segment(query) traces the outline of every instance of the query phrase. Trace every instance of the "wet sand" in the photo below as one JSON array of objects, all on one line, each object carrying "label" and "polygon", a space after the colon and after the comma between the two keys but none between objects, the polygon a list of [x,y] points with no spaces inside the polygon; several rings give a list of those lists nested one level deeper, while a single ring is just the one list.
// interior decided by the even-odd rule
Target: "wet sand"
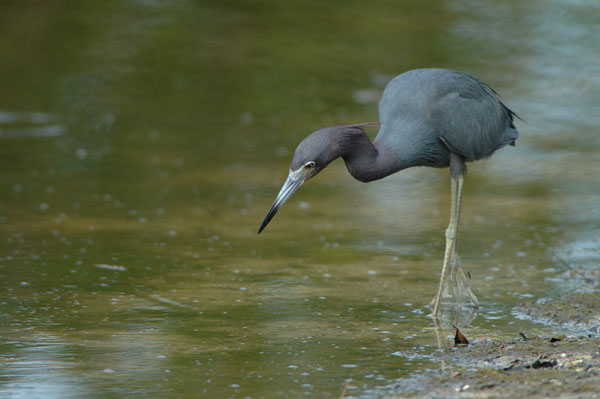
[{"label": "wet sand", "polygon": [[515,311],[522,317],[567,328],[574,333],[546,337],[528,336],[526,330],[515,338],[502,342],[482,338],[466,336],[472,341],[468,346],[459,346],[441,350],[434,355],[443,366],[438,370],[427,372],[397,381],[388,391],[381,394],[382,398],[559,398],[600,398],[600,293],[585,293],[570,295],[559,299],[523,304]]}]

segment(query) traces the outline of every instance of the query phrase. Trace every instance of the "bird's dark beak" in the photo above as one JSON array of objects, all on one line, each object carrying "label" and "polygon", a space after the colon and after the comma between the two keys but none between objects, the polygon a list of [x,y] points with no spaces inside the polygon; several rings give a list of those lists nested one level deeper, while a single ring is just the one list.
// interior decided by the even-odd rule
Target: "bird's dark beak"
[{"label": "bird's dark beak", "polygon": [[275,215],[279,209],[291,196],[310,176],[306,174],[298,173],[299,171],[295,172],[290,172],[288,177],[267,213],[257,233],[260,234],[270,221]]}]

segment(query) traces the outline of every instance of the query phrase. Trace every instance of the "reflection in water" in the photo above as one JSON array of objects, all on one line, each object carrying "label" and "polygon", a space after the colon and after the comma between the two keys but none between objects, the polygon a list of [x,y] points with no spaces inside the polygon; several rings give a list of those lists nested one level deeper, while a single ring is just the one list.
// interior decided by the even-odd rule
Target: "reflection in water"
[{"label": "reflection in water", "polygon": [[13,347],[18,350],[18,357],[4,357],[2,362],[4,367],[2,388],[0,390],[0,397],[23,399],[28,398],[76,398],[85,397],[89,393],[80,379],[69,370],[69,357],[66,353],[70,352],[60,338],[47,336],[43,334],[38,334],[31,337],[31,341],[22,341],[18,339],[3,342],[4,347]]},{"label": "reflection in water", "polygon": [[25,112],[12,112],[0,111],[0,139],[4,139],[13,138],[11,139],[54,137],[65,133],[66,128],[63,124],[58,124],[59,120],[58,116],[50,114],[39,112],[23,113]]},{"label": "reflection in water", "polygon": [[[351,179],[341,163],[327,167],[328,179],[308,183],[271,230],[256,238],[256,226],[283,176],[291,151],[305,134],[322,126],[375,120],[377,97],[390,76],[420,66],[439,66],[468,71],[494,86],[525,120],[517,147],[471,166],[465,196],[461,242],[462,262],[482,303],[479,315],[463,333],[468,337],[515,337],[522,329],[533,335],[551,330],[514,317],[509,309],[523,300],[554,295],[582,284],[597,284],[599,175],[599,96],[597,3],[593,1],[510,2],[454,0],[432,5],[403,2],[359,3],[264,3],[108,1],[103,4],[0,5],[0,75],[0,110],[0,337],[0,397],[225,397],[339,397],[348,379],[347,397],[382,397],[396,378],[443,366],[430,360],[438,344],[426,306],[437,283],[447,214],[447,170],[411,169],[365,187]],[[444,327],[439,344],[452,345],[453,329]]]}]

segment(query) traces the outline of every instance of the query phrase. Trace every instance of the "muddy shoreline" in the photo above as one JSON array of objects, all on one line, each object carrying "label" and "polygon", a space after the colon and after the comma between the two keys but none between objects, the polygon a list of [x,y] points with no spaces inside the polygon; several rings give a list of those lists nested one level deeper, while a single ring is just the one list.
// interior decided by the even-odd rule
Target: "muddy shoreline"
[{"label": "muddy shoreline", "polygon": [[524,332],[513,338],[502,342],[483,338],[466,336],[472,341],[469,345],[448,348],[434,354],[434,359],[440,360],[441,368],[398,380],[379,396],[383,398],[575,398],[600,398],[600,292],[568,295],[562,298],[523,304],[515,310],[517,316],[570,329],[567,334],[545,337],[529,336]]}]

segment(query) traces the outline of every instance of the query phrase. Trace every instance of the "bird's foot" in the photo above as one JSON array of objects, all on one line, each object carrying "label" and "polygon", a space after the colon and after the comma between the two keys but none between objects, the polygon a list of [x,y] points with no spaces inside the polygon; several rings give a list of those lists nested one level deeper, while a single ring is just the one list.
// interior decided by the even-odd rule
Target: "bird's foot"
[{"label": "bird's foot", "polygon": [[452,304],[458,311],[464,307],[475,309],[479,308],[479,301],[471,289],[469,283],[470,277],[459,265],[458,257],[452,259],[452,264],[449,271],[449,279],[444,282],[444,286],[436,295],[429,304],[433,317],[437,317],[442,304],[442,297],[453,297],[454,300]]},{"label": "bird's foot", "polygon": [[470,288],[469,279],[470,281],[470,274],[467,274],[457,262],[450,270],[450,279],[457,307],[468,306],[475,308],[479,308],[479,302],[477,298]]}]

